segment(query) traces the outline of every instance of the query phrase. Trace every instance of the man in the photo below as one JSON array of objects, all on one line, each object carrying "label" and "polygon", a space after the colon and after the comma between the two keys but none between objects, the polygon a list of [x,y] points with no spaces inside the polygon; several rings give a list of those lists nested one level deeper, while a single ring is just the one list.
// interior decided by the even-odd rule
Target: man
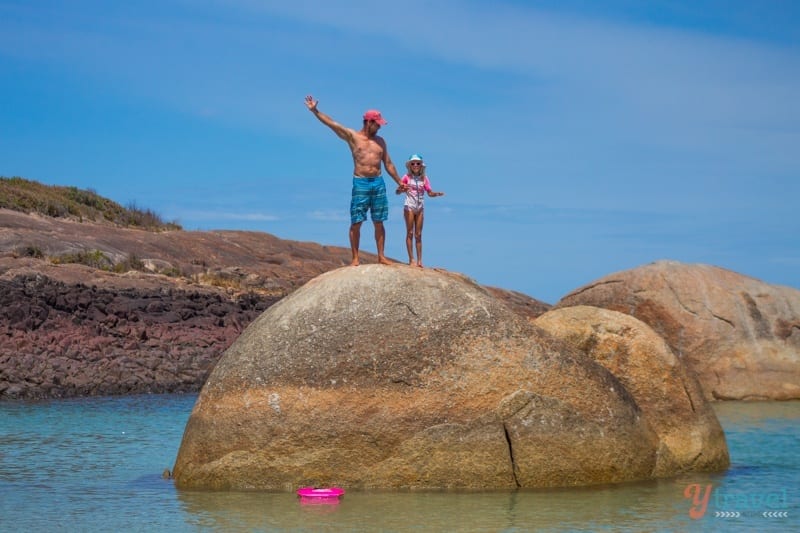
[{"label": "man", "polygon": [[352,257],[351,266],[359,266],[360,225],[365,221],[368,210],[374,224],[375,236],[377,248],[378,262],[382,264],[391,264],[384,254],[385,230],[383,223],[388,217],[388,202],[384,180],[381,171],[381,164],[402,190],[406,188],[403,184],[391,159],[384,139],[377,135],[378,130],[387,123],[376,109],[364,112],[362,129],[358,131],[340,125],[327,115],[318,110],[318,101],[308,94],[305,100],[307,108],[324,124],[330,128],[339,137],[349,144],[353,160],[353,185],[350,212],[351,220],[349,235]]}]

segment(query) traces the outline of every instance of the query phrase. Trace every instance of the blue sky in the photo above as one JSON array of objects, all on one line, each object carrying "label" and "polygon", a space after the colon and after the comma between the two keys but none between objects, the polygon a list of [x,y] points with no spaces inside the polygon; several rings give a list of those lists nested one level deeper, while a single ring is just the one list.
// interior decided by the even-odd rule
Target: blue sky
[{"label": "blue sky", "polygon": [[[461,272],[482,283],[519,291],[552,304],[571,290],[610,273],[665,259],[716,265],[772,283],[800,287],[800,228],[797,205],[800,194],[800,1],[600,0],[382,2],[169,0],[126,2],[82,0],[0,0],[0,174],[91,189],[120,203],[149,208],[189,229],[244,229],[268,232],[280,237],[346,247],[352,164],[347,146],[308,112],[302,99],[309,93],[319,99],[319,108],[344,125],[359,128],[363,110],[378,107],[390,122],[381,132],[398,167],[413,151],[424,154],[433,187],[447,195],[427,201],[424,252],[425,265]],[[406,260],[401,196],[393,196],[387,230],[387,256]],[[369,223],[362,232],[362,250],[376,251]]]}]

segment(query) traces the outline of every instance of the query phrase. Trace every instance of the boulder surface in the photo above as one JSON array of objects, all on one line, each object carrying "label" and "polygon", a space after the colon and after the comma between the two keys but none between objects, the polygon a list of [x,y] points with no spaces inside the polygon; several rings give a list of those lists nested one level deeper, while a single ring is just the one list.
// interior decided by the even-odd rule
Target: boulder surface
[{"label": "boulder surface", "polygon": [[291,490],[304,485],[399,489],[469,488],[474,489],[569,486],[647,479],[680,471],[657,469],[661,439],[625,385],[603,365],[545,332],[468,278],[451,273],[403,265],[346,267],[322,274],[276,304],[251,323],[223,355],[206,382],[190,415],[173,471],[178,488]]},{"label": "boulder surface", "polygon": [[800,290],[768,284],[756,279],[714,266],[666,261],[660,261],[637,268],[608,275],[565,296],[555,307],[560,308],[578,305],[596,306],[629,314],[646,323],[667,340],[673,351],[691,369],[695,371],[707,398],[725,400],[787,400],[800,398]]},{"label": "boulder surface", "polygon": [[724,433],[709,402],[703,397],[702,390],[693,372],[687,369],[673,353],[663,338],[641,321],[624,313],[588,306],[576,306],[553,310],[539,317],[535,323],[550,333],[563,340],[604,366],[622,381],[657,433],[661,442],[656,470],[668,474],[675,471],[718,470],[729,465],[729,456]]}]

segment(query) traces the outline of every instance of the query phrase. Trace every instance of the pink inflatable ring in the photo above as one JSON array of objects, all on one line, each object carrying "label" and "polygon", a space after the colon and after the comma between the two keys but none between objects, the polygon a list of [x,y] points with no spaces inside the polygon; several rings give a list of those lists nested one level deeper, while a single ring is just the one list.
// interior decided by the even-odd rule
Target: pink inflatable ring
[{"label": "pink inflatable ring", "polygon": [[302,487],[297,490],[297,494],[301,497],[306,498],[337,498],[344,494],[345,491],[341,488],[337,487],[327,488]]}]

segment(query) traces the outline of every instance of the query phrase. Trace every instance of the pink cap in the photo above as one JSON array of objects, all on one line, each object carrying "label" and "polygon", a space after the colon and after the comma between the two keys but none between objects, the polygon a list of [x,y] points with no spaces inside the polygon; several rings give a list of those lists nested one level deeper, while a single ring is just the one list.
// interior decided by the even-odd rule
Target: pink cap
[{"label": "pink cap", "polygon": [[388,123],[381,115],[380,111],[371,109],[366,111],[363,116],[363,120],[372,120],[376,121],[379,125],[385,125]]}]

